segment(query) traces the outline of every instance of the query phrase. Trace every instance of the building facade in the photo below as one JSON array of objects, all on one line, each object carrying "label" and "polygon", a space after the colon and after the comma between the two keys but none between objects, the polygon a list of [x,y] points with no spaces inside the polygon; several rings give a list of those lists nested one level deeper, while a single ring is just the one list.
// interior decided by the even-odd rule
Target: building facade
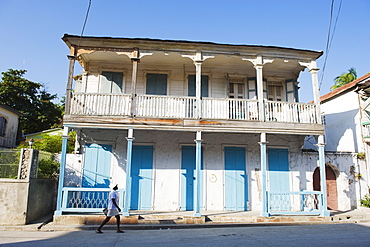
[{"label": "building facade", "polygon": [[[64,126],[60,187],[56,214],[71,211],[94,211],[101,206],[100,202],[111,185],[119,184],[125,216],[133,210],[174,211],[185,210],[192,211],[199,217],[201,210],[258,211],[264,216],[275,214],[314,214],[327,215],[325,183],[321,187],[321,191],[313,191],[313,166],[324,165],[324,127],[321,121],[316,61],[323,52],[278,47],[220,44],[205,42],[97,37],[81,37],[66,34],[63,39],[70,49],[69,79],[67,84],[66,111],[63,122]],[[306,68],[311,75],[314,103],[300,103],[298,97],[298,77]],[[315,136],[318,140],[318,155],[307,164],[301,149],[307,135]],[[69,130],[77,131],[77,153],[71,158],[64,154]],[[84,68],[82,75],[73,76],[75,60]],[[319,175],[325,177],[325,168]],[[96,205],[90,205],[92,198]]]}]

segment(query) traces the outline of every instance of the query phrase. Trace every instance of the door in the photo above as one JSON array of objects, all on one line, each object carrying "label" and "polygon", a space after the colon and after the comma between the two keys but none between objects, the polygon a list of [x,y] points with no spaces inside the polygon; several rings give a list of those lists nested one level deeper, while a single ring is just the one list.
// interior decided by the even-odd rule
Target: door
[{"label": "door", "polygon": [[[194,75],[189,75],[188,78],[188,96],[196,96],[196,76]],[[206,75],[202,75],[201,78],[201,97],[208,97],[208,76]]]},{"label": "door", "polygon": [[152,180],[153,158],[153,146],[133,146],[132,152],[131,175],[132,180],[131,189],[131,201],[130,210],[151,210],[152,192]]},{"label": "door", "polygon": [[145,76],[147,76],[146,89],[146,94],[151,95],[166,95],[167,93],[167,74],[159,74],[149,73]]},{"label": "door", "polygon": [[[182,149],[181,172],[181,176],[180,180],[181,184],[181,193],[180,210],[193,211],[195,205],[194,205],[196,193],[195,187],[196,179],[195,181],[196,165],[196,146],[183,146]],[[202,201],[203,195],[202,187],[201,185],[200,202],[200,208],[202,209],[204,208],[203,203],[203,199]],[[200,184],[202,184],[203,157],[203,148],[202,150],[201,173]]]},{"label": "door", "polygon": [[[327,202],[327,209],[332,210],[338,210],[338,200],[337,191],[336,176],[333,170],[333,169],[328,166],[326,166],[325,172],[326,172]],[[321,191],[320,174],[320,169],[316,168],[313,175],[313,185],[314,191]]]},{"label": "door", "polygon": [[248,178],[246,170],[246,160],[245,156],[246,152],[244,147],[225,147],[224,151],[225,173],[225,210],[234,211],[244,211],[248,209],[247,205],[248,199]]},{"label": "door", "polygon": [[100,85],[99,92],[102,93],[122,93],[123,81],[123,73],[121,72],[117,72],[103,71],[101,77],[100,81]]},{"label": "door", "polygon": [[[290,179],[289,164],[288,155],[289,153],[287,149],[275,149],[269,148],[268,151],[269,190],[271,192],[290,192]],[[271,195],[269,204],[271,211],[288,211],[291,209],[290,200],[290,195]]]},{"label": "door", "polygon": [[85,149],[84,163],[82,181],[82,187],[87,188],[109,188],[110,182],[110,173],[111,159],[112,145],[86,144]]}]

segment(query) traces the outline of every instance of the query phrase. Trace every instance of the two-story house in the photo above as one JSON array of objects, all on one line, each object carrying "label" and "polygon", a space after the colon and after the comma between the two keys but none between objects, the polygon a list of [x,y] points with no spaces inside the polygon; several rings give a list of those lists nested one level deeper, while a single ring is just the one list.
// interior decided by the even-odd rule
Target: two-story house
[{"label": "two-story house", "polygon": [[[318,138],[319,154],[312,164],[324,164],[324,127],[321,121],[316,59],[322,55],[322,51],[315,51],[268,46],[239,45],[170,40],[97,37],[81,37],[65,34],[63,40],[70,48],[70,63],[67,87],[60,183],[56,215],[66,212],[81,211],[86,212],[100,210],[104,203],[109,186],[117,184],[122,191],[123,214],[128,215],[133,210],[174,211],[188,210],[199,216],[201,210],[248,211],[260,211],[261,215],[310,213],[328,216],[324,184],[321,191],[313,191],[310,175],[306,175],[307,167],[301,158],[301,147],[306,136],[312,135]],[[298,97],[298,77],[306,68],[311,75],[314,103],[300,103]],[[65,149],[69,130],[77,131],[78,159],[68,167]],[[73,187],[67,186],[71,170],[80,177]],[[83,67],[83,75],[73,75],[75,60]],[[320,174],[325,177],[325,168]]]}]

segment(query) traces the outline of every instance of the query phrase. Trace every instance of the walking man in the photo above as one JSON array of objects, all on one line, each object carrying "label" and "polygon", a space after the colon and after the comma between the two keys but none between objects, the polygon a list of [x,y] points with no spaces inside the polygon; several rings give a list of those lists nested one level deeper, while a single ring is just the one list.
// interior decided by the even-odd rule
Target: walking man
[{"label": "walking man", "polygon": [[120,230],[120,216],[119,212],[121,211],[120,207],[118,205],[119,201],[118,192],[117,194],[118,185],[115,185],[109,195],[108,204],[108,210],[106,218],[105,218],[101,224],[96,230],[95,232],[98,233],[103,233],[101,230],[104,225],[110,220],[112,216],[115,216],[116,220],[117,228],[117,233],[122,233],[125,231]]}]

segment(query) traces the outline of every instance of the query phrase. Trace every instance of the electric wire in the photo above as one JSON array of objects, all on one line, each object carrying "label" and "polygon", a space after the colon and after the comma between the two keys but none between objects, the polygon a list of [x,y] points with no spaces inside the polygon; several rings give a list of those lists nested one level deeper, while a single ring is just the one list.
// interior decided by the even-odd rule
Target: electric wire
[{"label": "electric wire", "polygon": [[77,48],[80,46],[80,43],[85,29],[89,13],[91,5],[91,1],[93,0],[89,0],[88,8],[87,9],[84,22],[81,33],[79,41]]},{"label": "electric wire", "polygon": [[[334,7],[334,0],[332,0],[331,5],[330,16],[328,32],[326,45],[325,56],[323,67],[320,80],[319,89],[321,89],[325,72],[327,62],[329,51],[331,47],[333,39],[335,33],[336,27],[340,12],[342,4],[342,0],[340,2],[336,18],[333,28],[332,27],[332,23]],[[332,33],[331,35],[331,30],[333,30]]]}]

